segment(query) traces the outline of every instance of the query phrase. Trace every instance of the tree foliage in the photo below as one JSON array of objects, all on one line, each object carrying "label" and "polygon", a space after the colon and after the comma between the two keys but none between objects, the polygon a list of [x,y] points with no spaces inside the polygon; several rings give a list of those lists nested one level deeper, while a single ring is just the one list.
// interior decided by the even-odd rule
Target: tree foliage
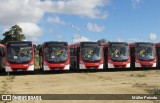
[{"label": "tree foliage", "polygon": [[104,43],[108,41],[105,39],[101,39],[96,42]]},{"label": "tree foliage", "polygon": [[9,41],[21,41],[25,39],[25,35],[22,33],[22,29],[17,25],[15,25],[11,27],[9,31],[5,31],[7,32],[3,33],[4,39],[1,40],[1,43],[4,44],[5,44]]}]

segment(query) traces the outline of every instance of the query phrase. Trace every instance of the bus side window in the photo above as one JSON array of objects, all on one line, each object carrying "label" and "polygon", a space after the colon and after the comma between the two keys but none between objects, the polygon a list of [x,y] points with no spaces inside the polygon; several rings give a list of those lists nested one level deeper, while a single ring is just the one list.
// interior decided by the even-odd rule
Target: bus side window
[{"label": "bus side window", "polygon": [[5,56],[5,48],[0,48],[0,56],[3,57]]},{"label": "bus side window", "polygon": [[76,56],[77,52],[77,48],[74,48],[74,56]]},{"label": "bus side window", "polygon": [[6,51],[5,53],[6,49],[4,47],[3,49],[3,57],[5,57],[5,55]]},{"label": "bus side window", "polygon": [[73,56],[74,54],[74,48],[70,48],[70,55]]}]

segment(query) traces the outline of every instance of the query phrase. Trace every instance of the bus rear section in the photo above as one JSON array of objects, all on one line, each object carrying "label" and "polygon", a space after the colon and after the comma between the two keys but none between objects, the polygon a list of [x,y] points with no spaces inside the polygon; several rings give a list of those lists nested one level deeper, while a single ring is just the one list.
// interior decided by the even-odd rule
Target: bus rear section
[{"label": "bus rear section", "polygon": [[156,67],[157,63],[155,62],[157,62],[157,58],[156,53],[155,45],[154,43],[146,42],[134,42],[136,43],[132,43],[130,44],[131,60],[131,68],[142,68],[146,67],[144,68],[149,67],[147,68],[152,67]]},{"label": "bus rear section", "polygon": [[78,42],[80,43],[71,44],[70,46],[71,62],[71,68],[72,70],[79,69],[103,69],[103,65],[104,59],[102,47],[100,43],[96,42]]},{"label": "bus rear section", "polygon": [[11,72],[26,71],[34,71],[34,49],[33,45],[31,41],[20,41],[18,42],[8,42],[7,46],[6,49],[7,47],[6,62],[6,66],[5,68],[6,72]]},{"label": "bus rear section", "polygon": [[157,67],[159,70],[160,66],[160,42],[156,43],[155,44],[156,48],[157,60]]},{"label": "bus rear section", "polygon": [[6,48],[4,45],[0,44],[0,71],[4,70],[5,68],[5,60]]},{"label": "bus rear section", "polygon": [[45,42],[41,45],[40,49],[39,53],[40,51],[40,62],[41,66],[39,67],[41,67],[43,71],[59,70],[69,70],[70,66],[70,60],[69,47],[67,42],[56,42],[53,41],[49,42]]},{"label": "bus rear section", "polygon": [[129,53],[130,55],[128,43],[124,42],[107,42],[109,43],[104,43],[102,44],[104,48],[104,55],[105,59],[104,66],[105,64],[105,69],[110,68],[130,68],[130,57]]}]

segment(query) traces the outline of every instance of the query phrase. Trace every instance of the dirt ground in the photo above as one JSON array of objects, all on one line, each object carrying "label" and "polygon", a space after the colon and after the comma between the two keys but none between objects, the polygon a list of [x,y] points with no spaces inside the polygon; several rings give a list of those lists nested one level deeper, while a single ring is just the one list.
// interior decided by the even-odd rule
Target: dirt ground
[{"label": "dirt ground", "polygon": [[[119,71],[113,72],[115,71],[109,72],[90,72],[68,73],[42,73],[42,72],[34,74],[30,73],[24,74],[26,73],[19,73],[7,75],[1,75],[0,78],[0,94],[4,94],[4,93],[8,94],[12,93],[13,94],[144,94],[149,93],[149,90],[156,88],[160,88],[160,70],[143,70],[141,71]],[[51,102],[60,103],[81,103],[85,102],[90,103],[114,103],[118,102],[123,103],[160,103],[160,101],[150,101],[152,100],[145,101],[141,101],[143,100],[137,101],[132,100],[128,101],[126,100],[124,101],[120,100],[112,101],[114,100],[107,101],[109,100],[70,100],[64,101],[66,100],[62,100],[60,101],[27,101],[28,102],[31,103],[53,103]],[[24,101],[12,101],[9,103],[27,103]]]}]

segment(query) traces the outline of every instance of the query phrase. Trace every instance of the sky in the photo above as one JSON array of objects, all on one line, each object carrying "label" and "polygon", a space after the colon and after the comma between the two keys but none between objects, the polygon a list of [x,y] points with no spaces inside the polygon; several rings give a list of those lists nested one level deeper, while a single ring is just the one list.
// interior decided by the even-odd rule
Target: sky
[{"label": "sky", "polygon": [[0,0],[0,39],[5,38],[1,35],[8,30],[14,25],[19,25],[22,29],[26,37],[26,40],[32,40],[35,44],[39,44],[48,41],[67,41],[68,43],[72,43],[82,41],[96,41],[102,38],[111,41],[117,41],[134,42],[143,41],[156,42],[160,42],[160,0]]}]

